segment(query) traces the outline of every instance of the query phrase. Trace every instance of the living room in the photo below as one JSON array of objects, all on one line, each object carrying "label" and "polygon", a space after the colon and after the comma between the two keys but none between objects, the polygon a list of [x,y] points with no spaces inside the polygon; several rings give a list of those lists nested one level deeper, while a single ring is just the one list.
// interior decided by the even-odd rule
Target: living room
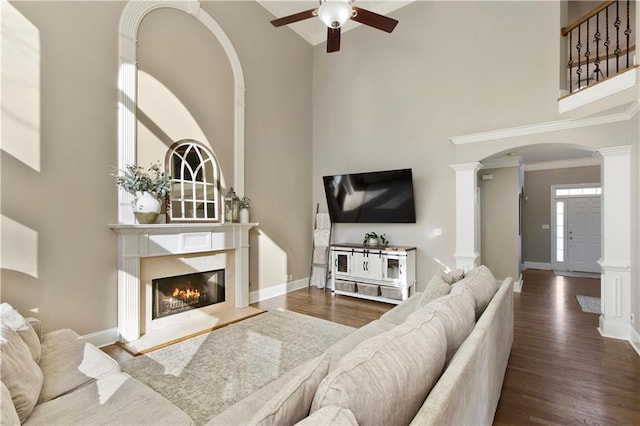
[{"label": "living room", "polygon": [[[444,265],[456,266],[457,238],[456,172],[449,166],[477,162],[524,145],[543,143],[570,144],[589,151],[620,146],[631,146],[630,213],[631,218],[630,299],[636,337],[640,326],[640,294],[638,280],[638,210],[640,206],[638,128],[637,114],[617,122],[502,139],[480,144],[455,144],[450,138],[580,118],[595,113],[622,114],[632,99],[598,111],[579,110],[561,115],[558,110],[563,13],[558,2],[414,2],[389,14],[401,22],[391,35],[363,27],[344,33],[340,53],[326,54],[323,44],[313,46],[289,29],[275,29],[269,23],[274,17],[257,2],[203,2],[198,5],[220,26],[236,51],[244,79],[244,188],[240,194],[251,197],[251,220],[260,224],[250,233],[249,272],[250,298],[256,299],[306,285],[314,206],[323,201],[322,175],[409,167],[414,171],[417,223],[406,225],[353,225],[336,227],[334,241],[360,241],[366,231],[386,233],[393,245],[417,246],[418,289]],[[3,83],[3,106],[13,98],[19,107],[16,134],[9,134],[3,125],[2,176],[3,235],[2,300],[40,319],[48,330],[70,328],[105,345],[117,334],[117,235],[107,226],[118,222],[118,191],[110,172],[118,164],[119,26],[125,2],[86,2],[8,2],[19,14],[21,42],[29,42],[22,52],[17,85]],[[158,9],[144,18],[138,33],[138,69],[162,83],[183,103],[202,130],[201,134],[184,135],[169,124],[155,127],[178,109],[139,123],[138,139],[150,141],[137,158],[142,165],[165,158],[166,141],[158,136],[206,138],[220,158],[225,185],[238,187],[234,165],[234,82],[229,60],[218,40],[190,15],[177,9]],[[139,93],[140,108],[153,108],[154,100]]]}]

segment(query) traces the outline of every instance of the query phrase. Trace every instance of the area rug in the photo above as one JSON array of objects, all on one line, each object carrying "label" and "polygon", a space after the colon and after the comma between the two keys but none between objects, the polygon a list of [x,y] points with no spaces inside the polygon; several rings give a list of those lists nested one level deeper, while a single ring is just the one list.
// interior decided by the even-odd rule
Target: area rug
[{"label": "area rug", "polygon": [[274,310],[256,316],[121,363],[121,369],[161,394],[189,415],[196,424],[203,424],[219,413],[303,362],[320,354],[331,345],[356,330],[351,327],[284,310]]},{"label": "area rug", "polygon": [[583,312],[593,313],[600,314],[602,313],[601,308],[601,301],[600,297],[596,297],[580,295],[576,295],[579,304]]}]

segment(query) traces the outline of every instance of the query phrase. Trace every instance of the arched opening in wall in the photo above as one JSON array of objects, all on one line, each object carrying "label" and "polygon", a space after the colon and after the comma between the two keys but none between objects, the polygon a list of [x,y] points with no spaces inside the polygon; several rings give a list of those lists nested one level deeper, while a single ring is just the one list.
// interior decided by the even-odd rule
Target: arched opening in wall
[{"label": "arched opening in wall", "polygon": [[[478,174],[480,209],[480,251],[482,261],[498,276],[514,276],[517,288],[522,286],[523,277],[537,276],[551,278],[562,276],[600,279],[600,266],[597,262],[601,257],[601,172],[600,159],[594,157],[594,151],[574,145],[554,144],[537,144],[515,148],[495,154],[483,160],[483,167]],[[600,290],[594,282],[594,289]]]}]

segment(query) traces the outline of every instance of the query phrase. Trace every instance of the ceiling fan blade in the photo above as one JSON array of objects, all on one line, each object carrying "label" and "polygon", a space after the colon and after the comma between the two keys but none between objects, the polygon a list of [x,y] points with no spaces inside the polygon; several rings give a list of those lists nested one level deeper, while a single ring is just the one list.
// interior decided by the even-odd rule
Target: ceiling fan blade
[{"label": "ceiling fan blade", "polygon": [[317,16],[317,9],[312,9],[305,11],[294,14],[273,20],[271,22],[273,26],[278,27],[300,21]]},{"label": "ceiling fan blade", "polygon": [[394,19],[354,6],[353,5],[352,9],[357,12],[350,18],[353,20],[358,22],[378,29],[390,33],[392,32],[398,23],[398,21]]},{"label": "ceiling fan blade", "polygon": [[336,52],[340,50],[340,40],[341,32],[340,28],[332,28],[328,27],[327,38],[327,53]]}]

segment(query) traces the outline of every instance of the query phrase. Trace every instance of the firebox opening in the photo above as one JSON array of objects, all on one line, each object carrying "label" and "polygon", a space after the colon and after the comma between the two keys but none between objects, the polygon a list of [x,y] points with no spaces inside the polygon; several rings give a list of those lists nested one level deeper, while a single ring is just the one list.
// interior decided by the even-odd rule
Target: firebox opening
[{"label": "firebox opening", "polygon": [[225,278],[224,269],[202,272],[156,279],[152,279],[152,320],[225,301]]}]

